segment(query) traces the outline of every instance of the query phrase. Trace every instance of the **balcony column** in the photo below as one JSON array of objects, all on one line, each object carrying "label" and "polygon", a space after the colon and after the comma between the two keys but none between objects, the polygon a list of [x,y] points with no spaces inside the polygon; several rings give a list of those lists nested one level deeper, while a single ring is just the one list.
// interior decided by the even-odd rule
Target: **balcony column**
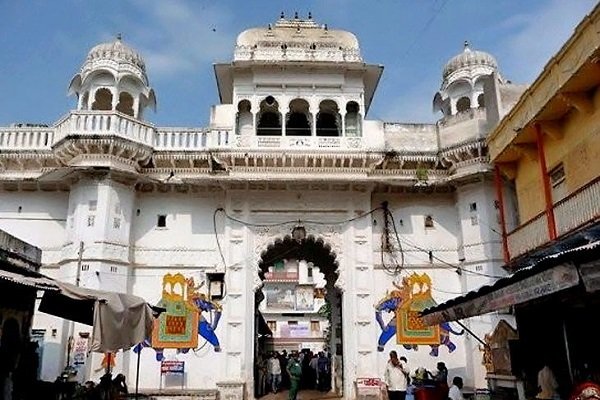
[{"label": "balcony column", "polygon": [[253,135],[256,135],[257,129],[257,111],[255,111],[251,110],[252,119],[252,123],[253,129],[254,130]]},{"label": "balcony column", "polygon": [[312,120],[311,123],[311,136],[315,137],[316,135],[317,116],[318,112],[318,107],[310,107],[309,111],[311,115]]},{"label": "balcony column", "polygon": [[503,182],[500,169],[498,165],[495,165],[494,170],[495,168],[494,182],[498,204],[498,208],[500,219],[502,242],[503,254],[504,262],[507,263],[510,261],[510,254],[508,248],[507,234],[505,216],[504,210],[503,187]]},{"label": "balcony column", "polygon": [[119,102],[119,93],[118,89],[113,89],[115,88],[111,89],[112,97],[112,111],[115,111],[117,106]]},{"label": "balcony column", "polygon": [[545,203],[545,211],[547,216],[548,230],[550,240],[553,240],[557,237],[551,190],[544,150],[543,135],[541,127],[539,123],[535,124],[537,150],[543,188]]},{"label": "balcony column", "polygon": [[289,107],[285,108],[287,109],[282,110],[281,114],[282,122],[281,127],[282,131],[281,132],[282,136],[286,136],[287,115],[290,112]]},{"label": "balcony column", "polygon": [[345,120],[346,112],[347,111],[343,110],[339,112],[341,119],[341,134],[340,136],[344,137],[348,135],[346,135],[346,131]]}]

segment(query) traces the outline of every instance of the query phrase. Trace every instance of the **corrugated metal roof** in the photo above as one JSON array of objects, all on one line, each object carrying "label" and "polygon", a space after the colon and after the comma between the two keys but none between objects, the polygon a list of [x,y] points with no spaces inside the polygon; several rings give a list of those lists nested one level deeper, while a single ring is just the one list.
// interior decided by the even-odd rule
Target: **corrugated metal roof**
[{"label": "corrugated metal roof", "polygon": [[59,291],[59,288],[53,280],[42,275],[38,276],[27,276],[23,274],[0,269],[0,278],[14,283],[31,287],[41,290]]},{"label": "corrugated metal roof", "polygon": [[523,268],[511,275],[500,279],[491,285],[485,285],[479,288],[435,306],[425,309],[420,316],[424,316],[443,311],[459,305],[471,300],[481,297],[527,278],[552,267],[572,256],[600,249],[600,239],[596,241],[570,249],[559,251],[553,254],[547,255],[534,264]]}]

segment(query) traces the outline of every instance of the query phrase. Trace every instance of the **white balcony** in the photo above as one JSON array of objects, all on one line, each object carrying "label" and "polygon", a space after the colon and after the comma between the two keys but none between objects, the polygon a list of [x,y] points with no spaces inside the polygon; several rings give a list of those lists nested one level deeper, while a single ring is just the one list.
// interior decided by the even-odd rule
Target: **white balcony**
[{"label": "white balcony", "polygon": [[[600,178],[598,178],[568,196],[555,204],[553,208],[555,220],[556,233],[558,238],[568,233],[600,218]],[[525,253],[549,242],[550,240],[547,215],[544,212],[526,222],[508,234],[507,239],[508,250],[511,258],[517,257]]]},{"label": "white balcony", "polygon": [[8,128],[0,128],[0,150],[49,150],[54,140],[54,129],[50,127],[10,127]]},{"label": "white balcony", "polygon": [[112,111],[72,111],[71,113],[59,121],[55,127],[55,143],[61,140],[67,136],[91,137],[112,136],[116,136],[149,146],[153,146],[155,128],[149,124],[124,114]]}]

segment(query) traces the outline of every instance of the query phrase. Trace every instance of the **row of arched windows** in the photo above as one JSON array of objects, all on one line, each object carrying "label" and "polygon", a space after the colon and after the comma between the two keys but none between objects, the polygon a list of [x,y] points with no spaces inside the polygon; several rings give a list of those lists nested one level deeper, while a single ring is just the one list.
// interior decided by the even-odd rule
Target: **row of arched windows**
[{"label": "row of arched windows", "polygon": [[[462,112],[467,111],[472,108],[471,105],[471,101],[469,97],[465,96],[458,99],[456,105],[456,109],[458,113]],[[477,100],[477,108],[481,108],[485,107],[484,100],[484,94],[482,93],[478,95]]]},{"label": "row of arched windows", "polygon": [[260,102],[260,106],[255,116],[251,113],[251,103],[247,100],[243,100],[238,103],[237,126],[236,134],[255,134],[259,136],[320,136],[325,137],[348,136],[361,136],[361,123],[360,108],[357,102],[351,101],[346,104],[346,111],[343,117],[338,106],[333,100],[324,100],[319,104],[319,108],[316,114],[311,113],[309,103],[304,99],[299,98],[292,100],[289,104],[289,112],[282,114],[278,101],[272,96],[268,96]]},{"label": "row of arched windows", "polygon": [[[113,94],[108,88],[99,88],[94,94],[93,101],[89,105],[89,92],[87,92],[83,95],[82,102],[82,109],[85,110],[89,109],[94,110],[104,110],[108,111],[113,110]],[[121,92],[119,95],[119,100],[115,107],[115,110],[130,116],[134,117],[134,100],[132,95],[126,92]]]}]

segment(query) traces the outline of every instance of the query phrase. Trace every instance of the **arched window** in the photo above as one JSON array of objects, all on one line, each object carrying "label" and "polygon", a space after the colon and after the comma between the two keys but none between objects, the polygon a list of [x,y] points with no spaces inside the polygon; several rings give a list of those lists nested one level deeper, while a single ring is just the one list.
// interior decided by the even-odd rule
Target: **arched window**
[{"label": "arched window", "polygon": [[249,100],[243,100],[238,103],[238,109],[236,127],[236,134],[241,135],[247,135],[252,134],[253,128],[253,119],[251,111],[251,104]]},{"label": "arched window", "polygon": [[351,137],[357,137],[361,136],[361,117],[359,112],[360,110],[358,103],[351,101],[346,104],[345,127],[345,135]]},{"label": "arched window", "polygon": [[92,110],[112,110],[112,94],[110,90],[106,88],[100,88],[95,92],[94,101],[92,105]]},{"label": "arched window", "polygon": [[290,111],[286,116],[286,136],[311,136],[311,124],[309,118],[310,115],[309,110],[309,105],[307,101],[303,99],[295,99],[290,102],[289,107]]},{"label": "arched window", "polygon": [[485,107],[484,94],[482,93],[480,94],[479,94],[477,98],[478,106],[479,108],[483,108]]},{"label": "arched window", "polygon": [[279,107],[277,102],[273,96],[267,96],[260,104],[260,110],[257,119],[257,135],[262,136],[281,136],[282,132],[281,115],[279,111]]},{"label": "arched window", "polygon": [[339,109],[336,103],[331,100],[323,100],[319,106],[319,113],[317,114],[316,131],[317,136],[341,136],[341,129]]},{"label": "arched window", "polygon": [[457,111],[459,113],[469,110],[471,108],[470,99],[467,97],[462,97],[457,101],[456,105]]},{"label": "arched window", "polygon": [[121,92],[119,96],[119,102],[116,107],[116,110],[125,114],[132,116],[134,116],[134,112],[133,107],[134,100],[130,93],[125,92]]}]

